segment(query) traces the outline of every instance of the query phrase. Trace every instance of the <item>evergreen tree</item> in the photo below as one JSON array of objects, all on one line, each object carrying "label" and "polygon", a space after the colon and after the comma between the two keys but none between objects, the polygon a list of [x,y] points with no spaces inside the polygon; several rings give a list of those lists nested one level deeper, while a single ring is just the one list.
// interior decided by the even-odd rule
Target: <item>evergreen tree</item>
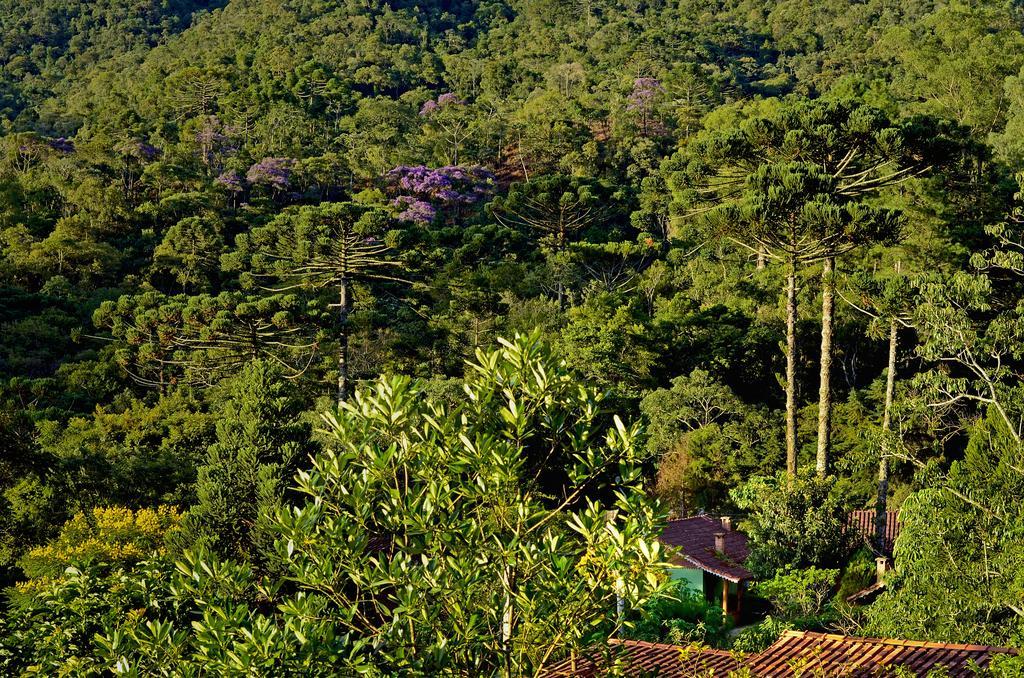
[{"label": "evergreen tree", "polygon": [[927,170],[937,142],[923,136],[924,126],[896,123],[878,109],[847,101],[811,101],[795,99],[766,115],[750,118],[735,126],[706,134],[690,145],[676,162],[682,165],[672,181],[697,213],[705,216],[713,230],[751,252],[760,262],[769,257],[786,265],[786,325],[787,469],[791,476],[796,473],[796,358],[797,282],[800,268],[812,262],[822,262],[821,346],[817,472],[822,477],[829,471],[832,397],[831,378],[835,258],[867,242],[892,242],[900,236],[902,213],[877,206],[869,198]]},{"label": "evergreen tree", "polygon": [[269,545],[262,517],[279,504],[285,492],[286,485],[304,456],[311,448],[309,427],[298,420],[302,407],[278,371],[266,362],[254,362],[247,366],[230,385],[226,401],[218,414],[215,443],[208,448],[205,463],[199,467],[196,491],[198,500],[185,517],[181,535],[176,538],[180,546],[202,546],[224,557],[260,560],[260,555]]}]

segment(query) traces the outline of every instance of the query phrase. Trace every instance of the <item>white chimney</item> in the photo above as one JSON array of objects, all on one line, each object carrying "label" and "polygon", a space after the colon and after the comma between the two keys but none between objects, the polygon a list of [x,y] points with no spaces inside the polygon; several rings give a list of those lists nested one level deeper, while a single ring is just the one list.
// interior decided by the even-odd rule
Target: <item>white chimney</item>
[{"label": "white chimney", "polygon": [[731,516],[722,516],[721,521],[722,526],[727,532],[732,530]]},{"label": "white chimney", "polygon": [[879,584],[884,581],[886,571],[888,570],[888,557],[881,556],[876,558],[876,579]]},{"label": "white chimney", "polygon": [[715,550],[720,553],[725,553],[725,540],[726,532],[718,532],[714,534],[715,540]]}]

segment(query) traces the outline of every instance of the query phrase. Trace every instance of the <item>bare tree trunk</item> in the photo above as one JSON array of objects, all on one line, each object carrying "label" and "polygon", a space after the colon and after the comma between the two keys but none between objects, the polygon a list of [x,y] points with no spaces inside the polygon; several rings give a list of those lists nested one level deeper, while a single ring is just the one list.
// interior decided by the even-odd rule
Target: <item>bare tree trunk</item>
[{"label": "bare tree trunk", "polygon": [[791,254],[787,279],[787,299],[786,310],[787,320],[786,369],[786,428],[787,472],[791,479],[796,476],[797,468],[797,433],[796,410],[796,368],[797,350],[796,331],[797,309],[796,256]]},{"label": "bare tree trunk", "polygon": [[833,347],[834,278],[835,258],[829,257],[824,260],[822,274],[822,303],[819,400],[816,470],[819,477],[827,476],[828,471],[831,443],[831,424],[832,394],[830,381]]},{"label": "bare tree trunk", "polygon": [[887,498],[889,479],[889,457],[891,452],[890,447],[889,432],[891,428],[891,413],[894,396],[896,364],[898,345],[898,323],[894,317],[890,322],[889,349],[883,414],[881,451],[879,463],[878,480],[878,493],[876,503],[875,529],[876,545],[880,553],[885,551],[885,538],[887,523]]},{"label": "bare tree trunk", "polygon": [[767,257],[767,253],[765,247],[759,247],[757,251],[756,260],[756,270],[760,271],[766,268]]},{"label": "bare tree trunk", "polygon": [[347,401],[349,393],[348,356],[349,348],[348,326],[351,302],[350,297],[349,280],[344,274],[339,281],[339,343],[338,366],[338,406]]}]

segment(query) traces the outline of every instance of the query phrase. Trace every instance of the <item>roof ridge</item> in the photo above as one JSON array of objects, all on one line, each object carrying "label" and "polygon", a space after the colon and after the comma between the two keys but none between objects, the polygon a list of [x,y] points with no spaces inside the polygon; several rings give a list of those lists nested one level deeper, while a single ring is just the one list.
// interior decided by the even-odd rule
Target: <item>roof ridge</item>
[{"label": "roof ridge", "polygon": [[703,514],[699,515],[690,516],[682,518],[675,518],[667,520],[666,523],[684,522],[698,519],[702,519],[710,522],[717,523],[721,520],[707,514]]},{"label": "roof ridge", "polygon": [[694,649],[705,652],[732,656],[734,654],[748,654],[741,652],[721,649],[708,646],[703,647],[696,644],[682,645],[674,643],[665,643],[632,639],[608,638],[609,644],[624,646],[636,646],[685,651],[685,650]]},{"label": "roof ridge", "polygon": [[610,638],[608,640],[609,644],[614,644],[618,645],[652,647],[668,649],[678,649],[685,646],[669,643],[664,643],[648,641],[628,639]]}]

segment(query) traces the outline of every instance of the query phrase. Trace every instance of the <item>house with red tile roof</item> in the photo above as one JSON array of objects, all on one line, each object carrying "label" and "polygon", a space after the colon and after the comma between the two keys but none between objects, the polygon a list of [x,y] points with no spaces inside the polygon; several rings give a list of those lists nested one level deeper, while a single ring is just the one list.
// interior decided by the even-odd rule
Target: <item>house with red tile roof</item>
[{"label": "house with red tile roof", "polygon": [[743,565],[749,554],[747,535],[733,529],[729,516],[718,519],[705,515],[688,518],[669,521],[660,537],[660,541],[669,548],[670,562],[674,565],[669,574],[673,579],[685,582],[687,588],[703,594],[711,603],[720,601],[724,612],[738,618],[741,613],[744,594],[748,582],[754,577]]},{"label": "house with red tile roof", "polygon": [[876,520],[878,515],[874,509],[850,511],[847,522],[847,529],[851,530],[861,538],[866,546],[876,554],[877,573],[875,582],[863,589],[847,597],[847,603],[862,605],[871,603],[886,589],[885,574],[893,565],[894,546],[901,527],[899,510],[887,511],[885,515],[885,526],[881,548],[877,542]]},{"label": "house with red tile roof", "polygon": [[661,678],[797,678],[882,678],[890,676],[915,676],[942,675],[951,678],[976,678],[978,669],[986,669],[994,656],[1001,654],[1018,654],[1017,650],[999,647],[873,638],[864,638],[798,631],[786,631],[773,645],[759,653],[746,655],[718,650],[634,641],[612,641],[607,651],[593,656],[580,655],[552,667],[543,675],[553,678],[605,676],[612,672],[627,677],[657,676]]}]

